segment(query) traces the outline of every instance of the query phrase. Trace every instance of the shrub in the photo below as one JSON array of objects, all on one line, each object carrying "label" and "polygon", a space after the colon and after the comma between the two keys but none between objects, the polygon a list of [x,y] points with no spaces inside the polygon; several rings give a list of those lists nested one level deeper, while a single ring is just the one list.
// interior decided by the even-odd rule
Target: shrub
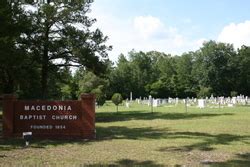
[{"label": "shrub", "polygon": [[113,103],[117,106],[117,113],[118,111],[118,106],[121,102],[122,104],[123,99],[121,94],[119,93],[115,93],[114,95],[113,93],[112,99],[111,99]]}]

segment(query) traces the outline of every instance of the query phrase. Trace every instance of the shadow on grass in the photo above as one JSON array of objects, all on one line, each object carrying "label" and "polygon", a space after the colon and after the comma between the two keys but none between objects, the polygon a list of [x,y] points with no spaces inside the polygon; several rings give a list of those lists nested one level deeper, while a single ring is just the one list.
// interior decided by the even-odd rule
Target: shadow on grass
[{"label": "shadow on grass", "polygon": [[155,139],[166,138],[168,133],[167,134],[168,129],[155,129],[150,127],[140,128],[130,128],[119,126],[111,126],[109,127],[97,127],[97,138],[98,142],[100,140],[119,139],[129,139],[133,140],[144,139]]},{"label": "shadow on grass", "polygon": [[130,128],[119,126],[112,126],[108,127],[97,127],[97,140],[123,139],[137,140],[150,139],[199,139],[202,141],[200,142],[194,142],[194,144],[184,146],[174,147],[165,147],[158,150],[156,151],[167,152],[171,152],[175,151],[179,152],[183,152],[187,151],[188,152],[193,150],[210,151],[214,150],[214,146],[219,145],[229,145],[233,142],[241,142],[246,143],[250,140],[250,136],[243,136],[228,134],[214,134],[195,132],[176,132],[172,131],[169,129],[156,129],[148,127],[144,128]]},{"label": "shadow on grass", "polygon": [[151,113],[147,112],[135,111],[124,111],[119,113],[110,112],[96,113],[96,122],[104,123],[107,122],[129,121],[132,120],[151,120],[158,119],[173,120],[186,119],[205,118],[220,116],[228,116],[235,115],[232,113],[187,113],[171,113],[157,112]]},{"label": "shadow on grass", "polygon": [[249,167],[250,165],[250,153],[245,153],[241,154],[237,154],[235,159],[230,160],[223,162],[207,162],[202,164],[206,164],[206,166],[211,167],[228,167],[228,166],[232,167],[236,166],[245,167]]},{"label": "shadow on grass", "polygon": [[[124,126],[111,126],[105,127],[97,126],[97,139],[92,141],[80,140],[32,140],[30,148],[37,148],[37,149],[63,145],[70,144],[84,145],[105,140],[120,139],[138,140],[151,139],[157,140],[160,139],[199,139],[201,142],[193,142],[191,145],[172,147],[166,147],[158,149],[157,151],[164,152],[174,152],[172,151],[182,152],[196,150],[208,151],[212,151],[216,145],[229,145],[233,142],[241,142],[246,144],[250,141],[250,136],[244,136],[229,134],[213,134],[198,132],[191,132],[187,131],[181,132],[177,132],[167,128],[157,128],[147,127],[131,128]],[[24,139],[0,139],[0,151],[3,150],[9,151],[15,149],[20,149],[24,147]]]},{"label": "shadow on grass", "polygon": [[[40,149],[44,149],[50,147],[62,146],[67,144],[71,144],[84,145],[89,144],[93,141],[85,140],[76,139],[70,140],[57,140],[39,139],[34,139],[30,141],[30,145],[28,148]],[[22,149],[26,148],[25,145],[25,141],[21,138],[13,138],[9,139],[0,139],[0,151],[9,151],[18,149]]]},{"label": "shadow on grass", "polygon": [[202,142],[200,142],[189,145],[177,147],[167,147],[159,149],[158,151],[167,152],[178,151],[186,151],[188,152],[193,150],[210,151],[214,150],[214,147],[212,146],[219,145],[229,145],[233,142],[242,142],[244,143],[248,141],[246,140],[250,140],[250,136],[243,136],[228,134],[216,134],[214,135],[206,133],[194,132],[176,132],[174,133],[170,133],[166,136],[168,136],[168,138],[176,139],[180,138],[181,139],[186,139],[190,138],[197,139],[202,139]]},{"label": "shadow on grass", "polygon": [[153,161],[148,160],[144,161],[133,160],[129,159],[123,159],[121,160],[120,160],[110,164],[95,164],[85,165],[83,166],[90,167],[101,167],[99,166],[105,167],[109,167],[113,166],[111,167],[126,166],[140,166],[157,167],[161,167],[165,165],[162,165],[158,164]]},{"label": "shadow on grass", "polygon": [[18,149],[24,146],[24,141],[20,139],[16,139],[15,138],[11,139],[0,139],[0,151],[10,151],[16,149]]},{"label": "shadow on grass", "polygon": [[[55,146],[69,144],[77,144],[81,145],[85,144],[89,144],[93,142],[98,142],[103,140],[120,139],[140,140],[147,139],[193,139],[201,139],[202,142],[196,143],[190,145],[179,147],[162,148],[158,150],[162,152],[167,151],[191,151],[195,149],[200,150],[206,151],[210,151],[214,149],[213,146],[215,145],[222,144],[227,145],[234,141],[238,141],[245,142],[245,139],[249,141],[250,137],[248,136],[240,136],[228,134],[220,134],[214,135],[206,133],[194,132],[176,132],[171,130],[167,128],[163,129],[147,127],[130,128],[123,126],[117,126],[101,127],[97,126],[97,140],[92,141],[74,140],[35,140],[31,141],[31,147],[39,149],[41,148],[45,148],[49,146]],[[144,120],[163,119],[170,120],[183,119],[206,118],[218,116],[228,115],[232,115],[234,114],[222,113],[219,114],[209,113],[155,113],[135,112],[131,112],[113,113],[97,113],[97,122],[127,121],[130,120]],[[0,139],[0,150],[11,150],[21,148],[24,146],[24,141],[21,139],[9,139],[11,140]]]}]

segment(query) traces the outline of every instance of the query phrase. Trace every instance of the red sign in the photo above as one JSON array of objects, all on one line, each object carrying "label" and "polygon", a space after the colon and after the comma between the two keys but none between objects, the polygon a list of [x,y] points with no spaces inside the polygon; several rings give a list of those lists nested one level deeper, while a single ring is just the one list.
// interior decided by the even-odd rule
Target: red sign
[{"label": "red sign", "polygon": [[58,138],[95,138],[95,99],[93,95],[82,95],[81,100],[77,101],[23,101],[17,100],[12,96],[5,96],[4,101],[4,106],[3,119],[4,123],[3,130],[5,137],[20,136],[24,132],[32,132],[33,137]]}]

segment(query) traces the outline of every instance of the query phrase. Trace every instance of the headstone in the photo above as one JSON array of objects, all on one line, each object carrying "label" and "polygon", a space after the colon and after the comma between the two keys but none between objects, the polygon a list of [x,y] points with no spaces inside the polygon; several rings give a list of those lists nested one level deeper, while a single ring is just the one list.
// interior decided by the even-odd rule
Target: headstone
[{"label": "headstone", "polygon": [[205,108],[205,100],[203,99],[198,99],[198,107],[201,108]]},{"label": "headstone", "polygon": [[160,100],[158,99],[153,99],[153,107],[158,107],[160,104]]},{"label": "headstone", "polygon": [[152,105],[153,101],[151,100],[153,100],[151,95],[149,95],[148,104],[148,106]]},{"label": "headstone", "polygon": [[232,104],[234,104],[234,106],[237,102],[236,97],[232,97]]},{"label": "headstone", "polygon": [[225,98],[223,97],[218,97],[218,103],[221,105],[225,105]]},{"label": "headstone", "polygon": [[175,104],[178,105],[179,99],[177,98],[176,97]]},{"label": "headstone", "polygon": [[167,99],[163,99],[162,101],[162,105],[168,104],[167,103]]},{"label": "headstone", "polygon": [[126,108],[129,108],[130,107],[130,103],[128,102],[125,103]]}]

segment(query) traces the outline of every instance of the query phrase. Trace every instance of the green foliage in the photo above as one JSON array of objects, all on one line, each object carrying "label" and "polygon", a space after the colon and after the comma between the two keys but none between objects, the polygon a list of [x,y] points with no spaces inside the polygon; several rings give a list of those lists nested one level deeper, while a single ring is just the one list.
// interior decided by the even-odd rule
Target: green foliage
[{"label": "green foliage", "polygon": [[233,64],[234,62],[236,67],[235,74],[236,78],[237,78],[235,82],[235,87],[234,91],[236,91],[240,94],[244,94],[250,96],[250,47],[248,46],[244,46],[244,45],[238,50],[238,54],[236,58],[235,60],[234,58]]},{"label": "green foliage", "polygon": [[204,87],[211,87],[215,95],[228,96],[229,96],[231,91],[234,90],[234,85],[236,81],[237,83],[236,72],[236,67],[237,65],[232,63],[232,60],[236,58],[236,53],[232,45],[228,44],[221,43],[217,43],[213,41],[209,41],[209,42],[204,43],[203,47],[198,51],[197,51],[195,59],[194,68],[193,74],[194,74],[196,80],[196,84],[197,84]]},{"label": "green foliage", "polygon": [[212,93],[212,88],[208,87],[201,87],[197,95],[200,99],[201,98],[210,97]]},{"label": "green foliage", "polygon": [[[37,8],[38,12],[29,12],[32,19],[32,33],[27,35],[27,47],[30,51],[31,55],[36,58],[37,62],[41,68],[40,74],[41,78],[41,88],[42,92],[41,96],[44,98],[48,97],[50,90],[49,83],[53,74],[51,74],[51,69],[55,70],[54,72],[57,73],[55,69],[59,70],[63,67],[75,66],[78,67],[83,67],[92,71],[95,73],[100,73],[105,71],[107,58],[107,51],[111,49],[111,47],[105,45],[107,38],[99,29],[93,31],[89,29],[95,21],[95,19],[91,19],[85,15],[89,11],[90,5],[87,1],[74,1],[76,2],[63,5],[59,2],[40,4]],[[83,29],[76,28],[81,26]],[[79,25],[76,27],[75,24]]]},{"label": "green foliage", "polygon": [[[69,81],[65,82],[62,71],[70,66],[79,67],[83,67],[97,74],[105,73],[108,60],[107,53],[112,47],[104,45],[108,38],[98,29],[90,29],[96,19],[91,19],[86,15],[90,9],[90,2],[81,0],[65,4],[62,4],[61,1],[53,1],[53,3],[47,1],[38,5],[34,3],[29,3],[38,10],[26,11],[22,10],[21,3],[13,3],[11,4],[6,1],[0,1],[0,20],[1,24],[0,29],[0,84],[0,93],[12,93],[16,92],[25,98],[47,98],[51,99],[63,97],[67,99],[71,97],[75,98],[75,94],[72,88],[73,82]],[[81,25],[81,29],[77,28]]]},{"label": "green foliage", "polygon": [[127,58],[123,55],[121,54],[119,57],[117,65],[117,67],[112,70],[109,77],[110,79],[110,89],[111,87],[110,94],[112,95],[116,92],[122,92],[122,96],[128,98],[130,92],[134,92],[136,88],[137,87],[132,87],[136,85],[136,74],[135,76],[136,69],[132,66],[131,62],[127,60]]},{"label": "green foliage", "polygon": [[92,72],[79,70],[76,74],[77,81],[78,85],[78,92],[77,94],[79,95],[83,93],[94,93],[96,96],[96,100],[97,104],[101,106],[102,105],[105,103],[106,99],[106,94],[107,88],[109,84],[108,80],[107,80],[103,78],[99,77]]},{"label": "green foliage", "polygon": [[113,103],[117,106],[117,113],[118,111],[118,105],[122,103],[123,99],[121,94],[120,93],[117,93],[113,94],[113,95],[111,99]]},{"label": "green foliage", "polygon": [[122,103],[123,99],[120,93],[115,93],[112,97],[112,102],[116,105],[118,105]]},{"label": "green foliage", "polygon": [[189,97],[194,97],[196,96],[195,87],[193,84],[194,82],[194,78],[192,74],[194,61],[193,61],[195,53],[194,52],[190,52],[184,54],[176,60],[176,73],[177,79],[176,88],[178,96],[178,97],[182,98]]},{"label": "green foliage", "polygon": [[239,94],[250,95],[249,89],[250,63],[250,47],[243,46],[236,52],[231,44],[222,43],[218,43],[214,41],[207,41],[198,51],[185,53],[180,56],[169,55],[155,51],[145,53],[132,51],[128,53],[127,59],[124,55],[120,56],[116,67],[112,71],[109,78],[111,83],[110,92],[120,92],[125,98],[129,98],[129,93],[132,92],[134,98],[144,97],[150,95],[161,98],[172,97],[178,97],[182,98],[189,97],[202,97],[209,96],[212,94],[216,96],[230,96],[232,91],[238,92]]},{"label": "green foliage", "polygon": [[[250,95],[250,47],[243,46],[235,52],[233,45],[229,44],[212,41],[205,42],[201,48],[194,52],[185,53],[180,56],[176,56],[155,51],[145,52],[137,52],[133,50],[126,56],[121,54],[119,58],[116,66],[112,66],[107,57],[107,53],[112,47],[105,45],[107,38],[99,29],[93,30],[92,27],[96,20],[88,17],[87,14],[90,10],[90,5],[89,1],[80,0],[64,4],[58,1],[48,1],[36,6],[37,10],[36,12],[22,10],[21,3],[14,3],[11,5],[5,1],[0,1],[0,63],[0,93],[16,93],[22,98],[34,98],[65,99],[77,99],[80,93],[95,93],[97,98],[98,105],[102,105],[108,97],[109,100],[115,92],[120,92],[123,98],[128,98],[131,91],[134,98],[145,97],[149,95],[162,98],[173,97],[203,97],[212,94],[216,96],[228,96],[238,94]],[[78,68],[80,67],[84,70],[73,75],[69,69],[73,66]]]},{"label": "green foliage", "polygon": [[1,22],[0,31],[0,74],[0,93],[15,93],[17,90],[20,94],[22,90],[26,92],[23,93],[27,93],[27,90],[21,89],[24,87],[29,88],[28,90],[32,89],[30,83],[35,84],[31,81],[29,84],[26,80],[31,80],[36,76],[30,76],[30,73],[36,73],[36,69],[30,65],[32,60],[27,52],[26,48],[16,45],[20,42],[22,42],[24,37],[22,35],[29,32],[30,22],[29,18],[24,14],[26,14],[19,5],[15,3],[11,5],[5,1],[0,1],[0,24]]},{"label": "green foliage", "polygon": [[62,87],[61,85],[62,99],[70,99],[71,97],[71,90],[69,85],[63,85]]},{"label": "green foliage", "polygon": [[239,94],[235,91],[231,91],[230,93],[231,97],[235,97]]},{"label": "green foliage", "polygon": [[96,101],[98,106],[101,106],[105,104],[103,103],[105,103],[107,98],[106,97],[105,91],[104,93],[102,86],[103,87],[102,85],[101,87],[100,87],[97,89],[92,89],[94,90],[90,91],[96,95]]}]

